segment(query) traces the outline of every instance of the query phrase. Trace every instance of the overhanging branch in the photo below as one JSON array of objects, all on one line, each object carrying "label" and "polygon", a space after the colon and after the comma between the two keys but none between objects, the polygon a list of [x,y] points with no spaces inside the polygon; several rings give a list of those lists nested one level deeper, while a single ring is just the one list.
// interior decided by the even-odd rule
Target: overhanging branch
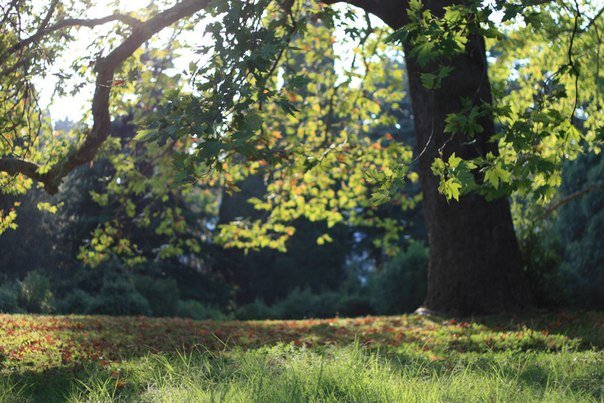
[{"label": "overhanging branch", "polygon": [[561,207],[576,199],[596,190],[604,191],[604,184],[600,183],[596,183],[589,186],[583,189],[570,194],[559,200],[554,203],[546,208],[541,218],[545,218],[552,214],[556,210]]},{"label": "overhanging branch", "polygon": [[11,175],[22,174],[30,178],[43,183],[47,192],[55,195],[63,178],[78,166],[92,160],[107,137],[110,128],[109,100],[115,72],[124,61],[129,57],[144,43],[161,30],[184,18],[188,17],[206,8],[212,0],[185,0],[143,22],[139,22],[135,25],[131,34],[116,48],[106,56],[97,60],[95,67],[96,77],[96,86],[92,102],[92,109],[93,125],[80,147],[54,166],[45,174],[40,174],[38,165],[32,162],[10,158],[0,159],[0,171],[6,172]]},{"label": "overhanging branch", "polygon": [[339,3],[346,3],[360,8],[369,13],[373,14],[379,18],[392,28],[397,30],[407,23],[407,14],[406,9],[408,6],[408,0],[322,0],[322,3],[329,5]]},{"label": "overhanging branch", "polygon": [[81,19],[75,18],[62,20],[52,25],[47,27],[43,24],[40,29],[30,36],[14,44],[4,51],[0,57],[0,65],[4,64],[11,55],[38,41],[49,34],[66,28],[77,27],[86,27],[91,28],[108,23],[108,22],[119,21],[132,26],[135,27],[141,24],[141,21],[133,17],[123,14],[113,14],[105,17],[94,19]]}]

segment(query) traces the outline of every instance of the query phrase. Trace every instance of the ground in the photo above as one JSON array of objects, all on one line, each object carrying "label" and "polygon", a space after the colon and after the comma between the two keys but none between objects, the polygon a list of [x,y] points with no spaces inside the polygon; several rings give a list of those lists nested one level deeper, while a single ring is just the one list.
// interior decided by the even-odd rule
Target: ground
[{"label": "ground", "polygon": [[215,401],[584,401],[602,401],[604,397],[604,312],[559,312],[510,317],[486,317],[458,320],[412,315],[364,318],[287,321],[216,322],[166,318],[83,316],[0,315],[0,401]]}]

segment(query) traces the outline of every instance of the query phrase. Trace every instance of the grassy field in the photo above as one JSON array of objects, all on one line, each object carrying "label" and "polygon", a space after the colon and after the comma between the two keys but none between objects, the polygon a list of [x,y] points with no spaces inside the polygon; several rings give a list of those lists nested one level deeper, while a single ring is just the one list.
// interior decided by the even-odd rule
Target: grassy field
[{"label": "grassy field", "polygon": [[410,315],[390,317],[289,321],[223,322],[127,317],[0,315],[0,401],[147,401],[151,402],[248,401],[457,401],[504,401],[517,402],[540,401],[603,401],[604,395],[604,313],[564,313],[518,317],[488,317],[459,321]]}]

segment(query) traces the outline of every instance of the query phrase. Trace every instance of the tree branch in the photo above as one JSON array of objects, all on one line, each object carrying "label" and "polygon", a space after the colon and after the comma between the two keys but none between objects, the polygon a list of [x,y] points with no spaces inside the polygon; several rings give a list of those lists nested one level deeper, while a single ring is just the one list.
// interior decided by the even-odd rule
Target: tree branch
[{"label": "tree branch", "polygon": [[102,18],[92,19],[79,19],[75,18],[62,20],[53,25],[46,27],[44,23],[40,27],[34,34],[14,44],[4,51],[0,57],[0,65],[4,64],[8,59],[9,56],[37,41],[49,34],[66,28],[75,27],[86,27],[90,28],[110,22],[115,21],[119,21],[132,26],[135,27],[141,24],[141,21],[133,17],[123,14],[113,14]]},{"label": "tree branch", "polygon": [[95,64],[96,80],[96,86],[92,102],[92,109],[93,125],[81,146],[62,161],[56,164],[45,174],[38,174],[39,166],[34,163],[10,158],[0,159],[0,170],[13,175],[21,173],[32,179],[42,182],[48,194],[56,194],[62,179],[78,166],[92,160],[107,137],[110,128],[109,100],[115,72],[124,61],[129,57],[144,43],[157,33],[166,27],[178,21],[206,8],[212,0],[185,0],[143,22],[137,23],[132,32],[122,43],[105,57],[100,58]]},{"label": "tree branch", "polygon": [[574,192],[546,208],[541,218],[545,218],[552,214],[557,209],[578,198],[595,190],[604,190],[604,184],[596,183],[584,189]]},{"label": "tree branch", "polygon": [[19,159],[5,158],[0,160],[0,171],[8,173],[10,175],[16,175],[21,174],[26,176],[31,179],[35,180],[44,184],[45,189],[52,194],[52,189],[49,184],[45,176],[46,175],[39,174],[38,171],[39,166],[37,164]]},{"label": "tree branch", "polygon": [[322,0],[322,3],[329,5],[339,3],[346,3],[360,8],[367,12],[375,15],[392,28],[397,29],[401,28],[406,24],[408,19],[406,9],[408,5],[408,0]]}]

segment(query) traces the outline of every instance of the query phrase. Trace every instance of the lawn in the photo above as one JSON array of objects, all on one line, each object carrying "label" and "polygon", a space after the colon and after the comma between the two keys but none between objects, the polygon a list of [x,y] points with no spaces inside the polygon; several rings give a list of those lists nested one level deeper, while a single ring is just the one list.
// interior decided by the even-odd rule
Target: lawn
[{"label": "lawn", "polygon": [[586,312],[561,312],[512,317],[480,317],[465,321],[413,315],[348,319],[281,321],[222,322],[130,317],[0,315],[0,401],[191,401],[483,401],[603,401],[604,395],[604,313]]}]

